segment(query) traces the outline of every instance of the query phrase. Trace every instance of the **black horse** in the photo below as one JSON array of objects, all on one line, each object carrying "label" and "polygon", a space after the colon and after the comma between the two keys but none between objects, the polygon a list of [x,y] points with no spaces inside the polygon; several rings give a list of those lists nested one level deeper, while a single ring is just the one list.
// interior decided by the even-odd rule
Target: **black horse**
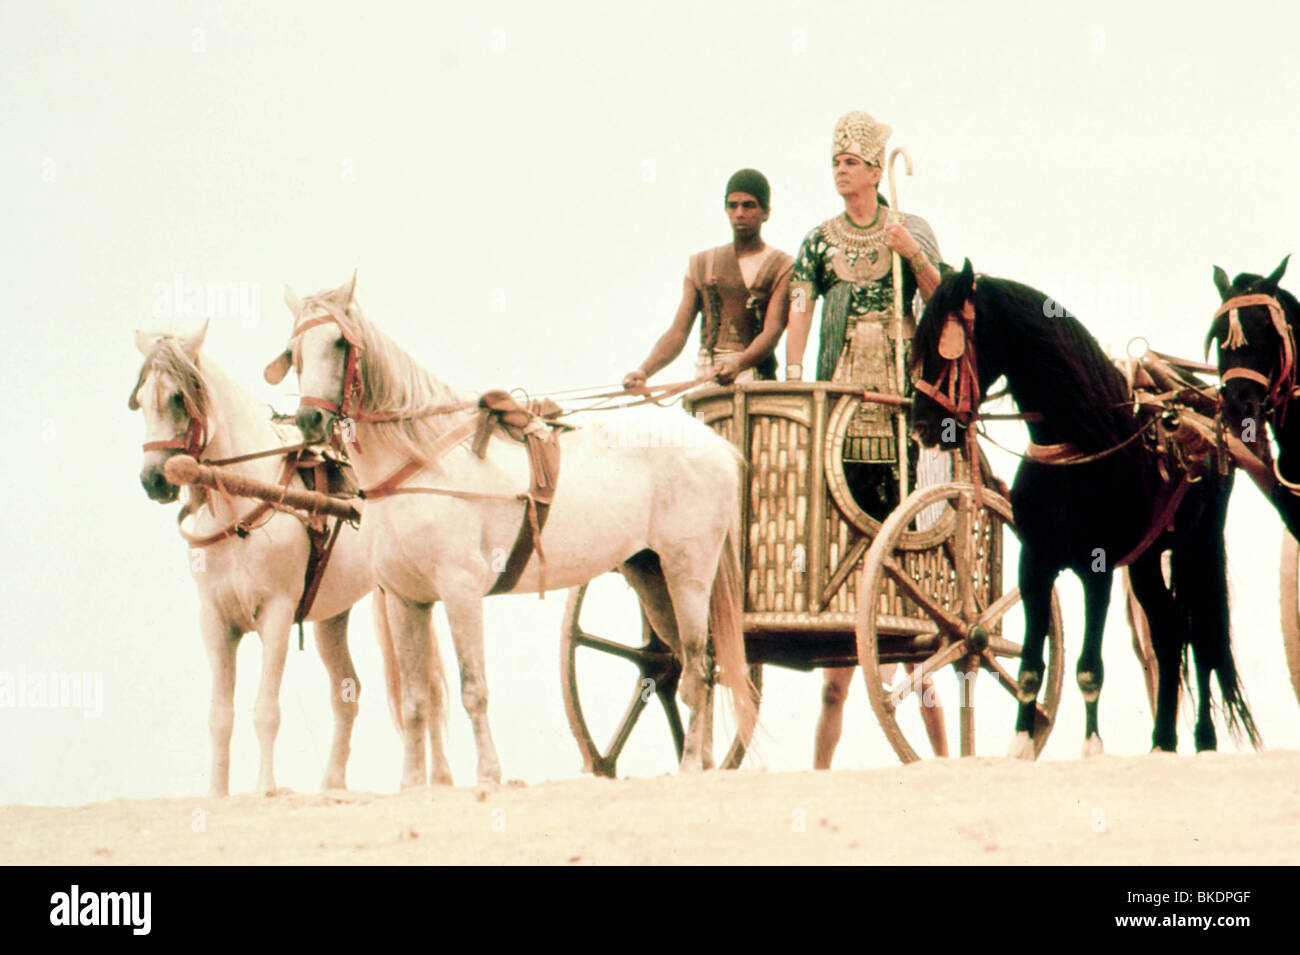
[{"label": "black horse", "polygon": [[[1279,448],[1276,470],[1288,484],[1300,482],[1300,401],[1296,401],[1296,336],[1300,328],[1300,303],[1292,294],[1278,286],[1288,264],[1288,255],[1268,277],[1242,272],[1230,283],[1225,272],[1216,265],[1213,277],[1223,304],[1212,324],[1205,347],[1217,342],[1224,422],[1248,444],[1267,450],[1265,424],[1271,430]],[[1300,540],[1300,497],[1281,483],[1276,484],[1269,497],[1291,535]]]},{"label": "black horse", "polygon": [[[1029,413],[1030,452],[1019,468],[1009,495],[1021,541],[1019,582],[1026,624],[1019,683],[1020,704],[1012,755],[1032,756],[1030,733],[1044,668],[1043,653],[1053,583],[1063,570],[1072,570],[1082,582],[1085,598],[1085,634],[1075,676],[1086,703],[1085,755],[1101,751],[1096,705],[1103,681],[1102,638],[1114,569],[1131,560],[1131,585],[1149,620],[1159,671],[1153,749],[1175,751],[1180,672],[1187,681],[1187,648],[1194,652],[1200,704],[1195,730],[1197,750],[1213,750],[1217,744],[1211,705],[1211,673],[1216,674],[1231,733],[1243,731],[1256,746],[1259,739],[1237,675],[1230,644],[1224,525],[1233,475],[1208,474],[1193,483],[1163,480],[1160,461],[1148,441],[1152,423],[1135,413],[1124,377],[1080,323],[1045,294],[1010,280],[974,276],[969,260],[962,271],[945,277],[927,304],[913,343],[912,370],[917,389],[912,408],[913,431],[923,444],[954,446],[994,381],[1005,376],[1007,389],[1021,411]],[[1172,586],[1166,586],[1160,559],[1169,550]]]}]

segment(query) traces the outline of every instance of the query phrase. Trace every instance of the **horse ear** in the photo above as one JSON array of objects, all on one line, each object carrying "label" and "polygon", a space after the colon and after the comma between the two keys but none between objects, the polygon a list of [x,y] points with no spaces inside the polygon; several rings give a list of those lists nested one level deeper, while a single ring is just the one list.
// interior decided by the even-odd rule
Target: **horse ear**
[{"label": "horse ear", "polygon": [[284,299],[285,303],[293,315],[295,319],[299,316],[302,308],[301,300],[297,297],[288,285],[286,284],[284,288]]},{"label": "horse ear", "polygon": [[351,302],[354,295],[357,277],[357,270],[355,269],[350,282],[341,287],[337,293],[340,301],[345,306]]},{"label": "horse ear", "polygon": [[1269,289],[1276,292],[1278,284],[1285,273],[1290,256],[1288,254],[1281,262],[1274,272],[1268,276],[1264,283]]},{"label": "horse ear", "polygon": [[968,294],[974,289],[975,276],[972,265],[968,257],[964,261],[963,267],[960,274],[962,278],[962,286]]},{"label": "horse ear", "polygon": [[271,385],[278,385],[284,380],[291,365],[291,350],[287,348],[284,352],[265,367],[264,372],[264,380]]},{"label": "horse ear", "polygon": [[197,363],[199,352],[204,342],[210,322],[208,319],[198,331],[187,336],[181,336],[178,340],[183,351],[191,360]]},{"label": "horse ear", "polygon": [[1232,296],[1232,286],[1225,271],[1220,267],[1216,265],[1214,269],[1213,277],[1214,283],[1221,297],[1221,300],[1225,301]]},{"label": "horse ear", "polygon": [[152,333],[135,330],[134,335],[135,344],[140,353],[146,357],[148,357],[154,347],[164,336],[159,333]]}]

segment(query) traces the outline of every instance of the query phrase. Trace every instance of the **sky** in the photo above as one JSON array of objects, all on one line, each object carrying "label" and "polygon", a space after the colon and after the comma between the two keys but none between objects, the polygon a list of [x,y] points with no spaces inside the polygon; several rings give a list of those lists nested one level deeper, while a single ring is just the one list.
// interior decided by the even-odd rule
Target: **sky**
[{"label": "sky", "polygon": [[[0,405],[8,461],[0,485],[8,510],[0,556],[0,672],[87,674],[103,688],[95,707],[0,707],[0,803],[74,804],[119,797],[184,796],[206,792],[208,670],[197,631],[197,601],[174,511],[148,500],[138,484],[143,422],[125,406],[140,365],[131,330],[186,330],[212,318],[204,354],[283,411],[296,406],[292,379],[272,390],[260,376],[289,333],[284,284],[303,296],[359,275],[357,296],[367,314],[439,377],[461,388],[524,387],[531,391],[612,384],[637,365],[673,316],[688,255],[729,239],[721,189],[737,167],[759,167],[774,186],[766,241],[793,253],[807,230],[841,210],[831,183],[829,141],[837,117],[859,108],[890,124],[916,169],[899,183],[900,205],[931,223],[947,261],[1035,285],[1063,303],[1116,355],[1140,334],[1160,350],[1196,358],[1217,300],[1211,270],[1267,272],[1300,245],[1298,73],[1286,69],[1300,17],[1292,3],[1241,3],[1202,14],[1184,4],[1091,3],[1059,10],[1037,4],[673,3],[604,10],[591,3],[137,3],[127,4],[0,2],[0,273],[6,343]],[[495,598],[486,605],[492,724],[506,777],[533,782],[575,776],[581,767],[561,706],[557,660],[564,596]],[[1249,699],[1270,748],[1300,748],[1300,712],[1287,676],[1279,625],[1279,520],[1244,478],[1232,501],[1228,532],[1235,644]],[[311,648],[291,651],[283,688],[277,781],[300,792],[318,788],[331,732],[324,670]],[[354,614],[351,643],[364,688],[348,781],[354,789],[394,791],[401,751],[381,699],[379,660],[366,606]],[[818,675],[766,669],[759,770],[808,769],[820,689]],[[1107,632],[1102,730],[1109,752],[1134,756],[1149,749],[1150,719],[1116,598]],[[231,789],[249,792],[257,779],[252,712],[260,650],[253,635],[241,646]],[[1068,680],[1046,759],[1079,757],[1082,707],[1070,676],[1081,629],[1079,586],[1063,582]],[[886,766],[894,762],[855,680],[836,767]],[[454,673],[448,736],[457,783],[474,782],[473,737],[457,700],[451,642],[439,615],[441,651]],[[165,291],[178,283],[237,284],[243,307],[192,315]],[[645,775],[672,770],[663,726],[639,730],[624,771]],[[635,610],[617,578],[603,579],[608,627],[635,630]],[[689,378],[693,345],[658,380]],[[1016,460],[990,448],[996,471],[1009,480]],[[1011,423],[994,432],[1012,448],[1025,436]]]}]

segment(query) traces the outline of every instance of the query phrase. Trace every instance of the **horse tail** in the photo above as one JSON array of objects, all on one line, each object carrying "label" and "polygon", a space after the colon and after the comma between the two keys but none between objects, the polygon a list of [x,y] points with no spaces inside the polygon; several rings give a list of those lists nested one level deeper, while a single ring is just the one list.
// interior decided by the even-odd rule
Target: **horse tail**
[{"label": "horse tail", "polygon": [[382,658],[389,711],[395,727],[399,734],[403,731],[404,725],[402,714],[402,694],[399,669],[397,664],[395,647],[389,623],[386,607],[386,595],[382,588],[377,587],[372,594],[372,603],[376,637]]},{"label": "horse tail", "polygon": [[1238,741],[1243,733],[1256,750],[1261,746],[1261,738],[1246,699],[1233,656],[1229,631],[1224,628],[1217,650],[1217,658],[1213,667],[1220,689],[1229,732]]},{"label": "horse tail", "polygon": [[724,540],[718,568],[711,591],[709,611],[709,631],[712,638],[715,657],[720,669],[719,682],[729,690],[737,721],[739,739],[745,747],[750,744],[757,719],[757,692],[750,678],[744,640],[742,580],[739,551],[740,529],[737,509]]},{"label": "horse tail", "polygon": [[[1121,569],[1121,578],[1125,604],[1127,622],[1131,632],[1133,651],[1143,669],[1144,679],[1150,708],[1154,718],[1156,708],[1156,696],[1158,684],[1158,665],[1152,647],[1150,622],[1132,588],[1128,566]],[[1185,684],[1187,677],[1184,668],[1183,679]]]},{"label": "horse tail", "polygon": [[[1239,676],[1232,649],[1227,557],[1223,533],[1228,498],[1232,485],[1230,479],[1225,483],[1212,486],[1211,491],[1215,496],[1209,513],[1202,520],[1200,538],[1189,541],[1183,552],[1172,560],[1174,599],[1191,635],[1195,655],[1204,655],[1219,686],[1227,728],[1233,739],[1239,741],[1244,735],[1256,750],[1262,743]],[[1186,644],[1183,649],[1182,676],[1185,685],[1189,684]],[[1202,700],[1201,706],[1210,706],[1210,700]]]}]

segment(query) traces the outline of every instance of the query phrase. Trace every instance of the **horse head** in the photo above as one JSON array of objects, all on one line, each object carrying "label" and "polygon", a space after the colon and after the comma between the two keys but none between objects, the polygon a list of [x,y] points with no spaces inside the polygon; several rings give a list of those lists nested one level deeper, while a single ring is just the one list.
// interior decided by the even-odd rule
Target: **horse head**
[{"label": "horse head", "polygon": [[207,400],[198,366],[199,354],[208,327],[206,322],[198,331],[185,336],[140,332],[135,333],[136,346],[146,358],[128,401],[129,409],[143,411],[146,427],[141,482],[150,499],[169,504],[177,499],[180,488],[165,479],[162,468],[169,457],[182,452],[199,459],[211,437]]},{"label": "horse head", "polygon": [[1222,302],[1216,313],[1206,340],[1207,355],[1211,344],[1217,344],[1223,414],[1226,423],[1239,432],[1247,422],[1259,422],[1261,413],[1270,414],[1289,400],[1295,377],[1296,361],[1294,334],[1291,321],[1300,316],[1287,316],[1282,303],[1287,296],[1279,293],[1278,283],[1286,271],[1288,255],[1268,277],[1247,273],[1239,274],[1231,283],[1222,268],[1215,266],[1214,281]]},{"label": "horse head", "polygon": [[319,293],[300,301],[289,288],[285,288],[285,301],[293,316],[293,329],[287,349],[266,367],[263,375],[269,384],[279,384],[292,366],[298,372],[301,398],[295,421],[305,440],[322,441],[333,433],[336,423],[353,419],[357,413],[360,393],[358,374],[359,355],[362,345],[349,319],[354,300],[356,277],[355,271],[351,281],[334,290]]},{"label": "horse head", "polygon": [[986,322],[976,323],[976,276],[968,258],[961,271],[947,274],[927,302],[913,341],[910,370],[915,389],[910,415],[913,434],[924,446],[951,449],[960,444],[959,430],[968,429],[991,384],[1000,374],[987,347]]}]

